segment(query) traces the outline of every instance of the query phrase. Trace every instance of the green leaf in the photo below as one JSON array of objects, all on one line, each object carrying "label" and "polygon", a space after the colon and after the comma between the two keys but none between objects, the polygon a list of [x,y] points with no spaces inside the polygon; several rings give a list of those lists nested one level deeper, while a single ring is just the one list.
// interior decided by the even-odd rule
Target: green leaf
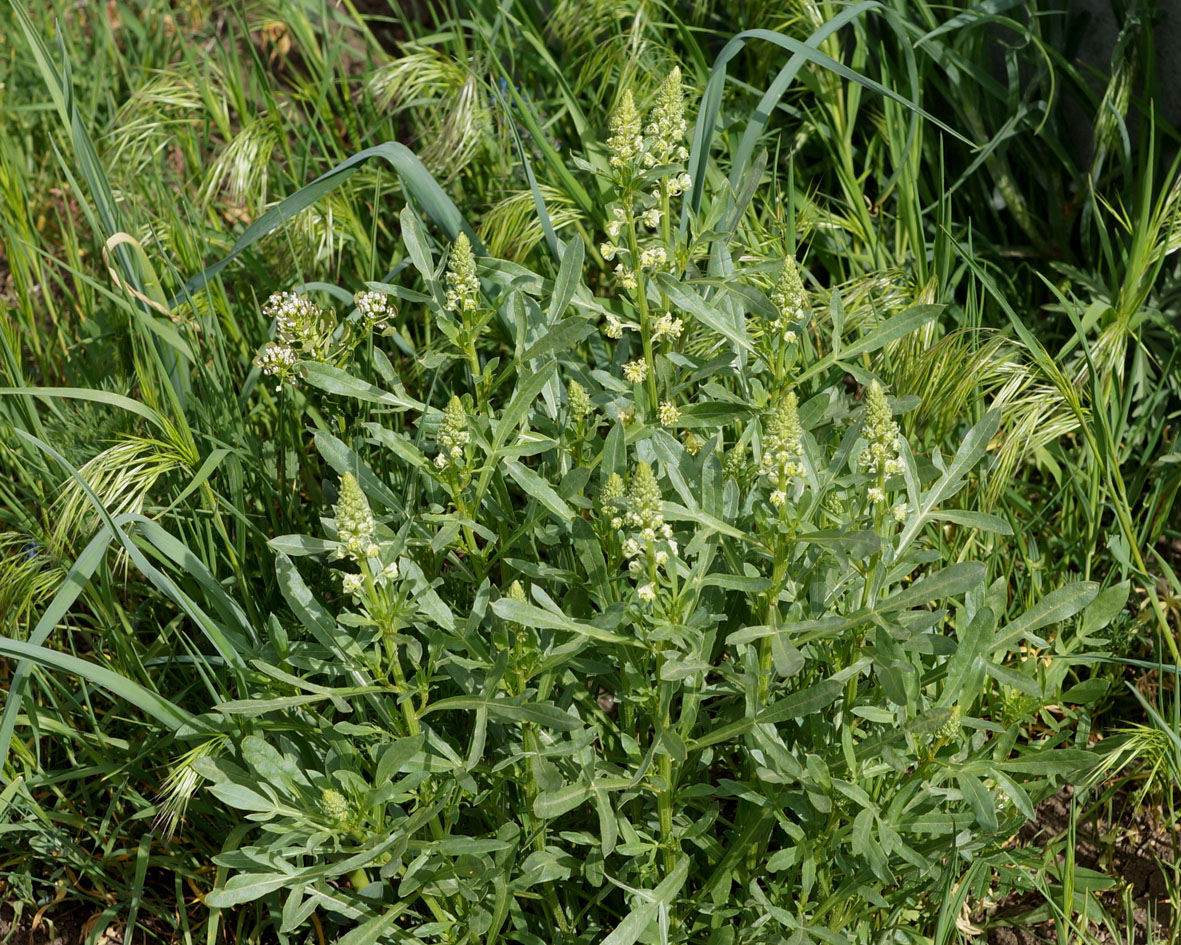
[{"label": "green leaf", "polygon": [[569,507],[547,482],[531,469],[514,460],[504,460],[502,464],[511,477],[527,495],[539,502],[563,521],[569,521],[575,516]]},{"label": "green leaf", "polygon": [[1003,627],[993,645],[993,652],[1006,651],[1017,641],[1032,634],[1042,627],[1068,619],[1089,605],[1098,595],[1099,586],[1092,582],[1077,582],[1052,591],[1016,619]]},{"label": "green leaf", "polygon": [[639,895],[644,898],[643,904],[632,910],[607,937],[601,941],[600,945],[634,945],[645,932],[661,908],[668,909],[686,880],[691,859],[687,857],[683,857],[673,871],[651,892],[640,891]]},{"label": "green leaf", "polygon": [[459,709],[482,709],[487,711],[490,716],[520,722],[529,722],[548,728],[564,731],[573,731],[582,727],[581,720],[548,703],[537,703],[515,704],[506,700],[489,698],[478,696],[456,696],[432,703],[420,716],[425,716],[434,712]]},{"label": "green leaf", "polygon": [[175,730],[184,724],[194,722],[194,717],[162,696],[107,668],[72,655],[52,650],[26,642],[0,637],[0,656],[29,661],[45,668],[75,675],[140,709],[170,730]]},{"label": "green leaf", "polygon": [[301,376],[307,383],[324,391],[364,402],[381,404],[403,410],[423,410],[425,405],[402,394],[395,394],[383,390],[326,363],[314,362],[300,362]]},{"label": "green leaf", "polygon": [[454,204],[412,151],[398,142],[388,142],[364,150],[349,158],[282,201],[248,226],[225,257],[188,281],[179,295],[167,305],[172,308],[200,290],[242,252],[336,189],[365,163],[374,159],[382,159],[394,167],[405,189],[434,221],[453,239],[461,232],[466,232],[476,253],[483,254],[483,247],[476,233],[466,223]]},{"label": "green leaf", "polygon": [[508,597],[503,597],[491,605],[494,612],[503,619],[525,626],[563,630],[602,641],[636,647],[642,646],[639,642],[622,637],[587,623],[573,620],[569,618]]}]

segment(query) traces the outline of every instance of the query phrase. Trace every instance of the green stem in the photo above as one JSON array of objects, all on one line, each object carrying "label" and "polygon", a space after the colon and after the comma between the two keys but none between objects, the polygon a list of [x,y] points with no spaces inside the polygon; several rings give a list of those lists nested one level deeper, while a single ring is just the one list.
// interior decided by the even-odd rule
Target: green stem
[{"label": "green stem", "polygon": [[658,398],[655,375],[656,369],[653,356],[651,317],[647,300],[645,279],[640,261],[640,255],[634,219],[629,218],[627,228],[628,246],[632,268],[636,281],[635,298],[640,317],[641,336],[644,356],[648,368],[647,375],[647,386],[649,405],[649,416],[654,416],[658,408]]}]

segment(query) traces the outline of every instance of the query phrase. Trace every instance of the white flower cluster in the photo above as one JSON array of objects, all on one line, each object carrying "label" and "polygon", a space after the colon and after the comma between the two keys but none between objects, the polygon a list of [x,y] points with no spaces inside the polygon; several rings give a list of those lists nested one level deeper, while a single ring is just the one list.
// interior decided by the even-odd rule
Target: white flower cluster
[{"label": "white flower cluster", "polygon": [[364,291],[354,294],[354,303],[365,323],[378,331],[388,328],[388,320],[395,312],[387,297],[382,293],[374,291]]},{"label": "white flower cluster", "polygon": [[281,390],[283,379],[289,379],[294,386],[296,382],[293,370],[298,358],[294,350],[287,345],[274,342],[267,342],[261,351],[254,359],[254,364],[261,369],[266,376],[277,376],[276,391]]},{"label": "white flower cluster", "polygon": [[642,383],[646,380],[649,368],[646,359],[642,358],[623,364],[623,372],[625,379],[631,383],[637,384]]},{"label": "white flower cluster", "polygon": [[292,346],[299,345],[309,349],[315,347],[323,333],[325,313],[321,308],[305,296],[287,292],[278,292],[271,295],[263,307],[263,314],[269,318],[274,318],[276,325],[276,337],[280,343]]},{"label": "white flower cluster", "polygon": [[662,425],[666,426],[670,426],[676,423],[680,418],[680,411],[671,401],[665,401],[660,404],[659,411],[659,418]]},{"label": "white flower cluster", "polygon": [[263,305],[263,314],[275,321],[276,340],[267,343],[252,362],[266,374],[277,378],[276,390],[281,389],[283,382],[288,381],[294,386],[297,382],[294,369],[299,359],[324,360],[337,324],[335,320],[319,306],[306,297],[291,292],[278,292],[272,294]]},{"label": "white flower cluster", "polygon": [[348,558],[360,564],[378,556],[381,550],[375,540],[376,524],[366,497],[352,473],[346,471],[341,478],[339,498],[334,507],[335,522],[338,535],[338,544],[333,554],[338,558]]}]

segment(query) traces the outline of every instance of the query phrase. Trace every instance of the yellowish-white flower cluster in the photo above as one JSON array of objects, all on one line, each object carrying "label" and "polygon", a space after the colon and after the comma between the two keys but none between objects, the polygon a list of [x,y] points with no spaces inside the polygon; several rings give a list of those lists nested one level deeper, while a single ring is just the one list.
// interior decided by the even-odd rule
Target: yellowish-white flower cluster
[{"label": "yellowish-white flower cluster", "polygon": [[640,256],[641,266],[645,269],[653,269],[664,265],[668,260],[667,251],[661,246],[653,246],[642,250]]},{"label": "yellowish-white flower cluster", "polygon": [[680,417],[680,411],[672,402],[667,401],[660,403],[659,412],[659,418],[662,425],[666,426],[670,426],[676,423]]},{"label": "yellowish-white flower cluster", "polygon": [[445,277],[447,285],[446,304],[448,309],[462,313],[475,310],[478,306],[479,281],[474,257],[469,238],[462,231],[453,243]]},{"label": "yellowish-white flower cluster", "polygon": [[616,340],[622,337],[624,326],[617,316],[609,313],[606,317],[606,323],[604,328],[604,332],[608,338]]},{"label": "yellowish-white flower cluster", "polygon": [[653,341],[666,337],[675,340],[679,338],[683,330],[683,322],[681,318],[676,318],[670,313],[666,312],[657,318],[653,324],[652,337]]},{"label": "yellowish-white flower cluster", "polygon": [[673,67],[658,91],[656,102],[648,116],[646,148],[643,163],[648,167],[687,160],[688,153],[682,142],[687,130],[687,124],[684,115],[684,100],[680,67]]},{"label": "yellowish-white flower cluster", "polygon": [[777,507],[785,504],[792,479],[804,475],[804,468],[800,460],[803,454],[802,439],[803,430],[799,420],[797,398],[794,391],[789,391],[782,398],[768,420],[767,432],[763,442],[762,471],[772,485],[771,502]]},{"label": "yellowish-white flower cluster", "polygon": [[341,478],[338,500],[334,507],[335,522],[338,535],[338,544],[333,555],[338,558],[348,558],[359,564],[378,557],[380,549],[375,540],[376,524],[368,502],[352,472],[345,472]]},{"label": "yellowish-white flower cluster", "polygon": [[470,434],[467,430],[467,421],[466,412],[459,397],[453,395],[444,411],[438,434],[438,440],[440,451],[434,460],[437,467],[443,469],[450,465],[461,465],[464,459],[465,447],[470,441]]},{"label": "yellowish-white flower cluster", "polygon": [[649,367],[645,358],[641,358],[624,364],[623,369],[624,378],[631,383],[639,384],[644,382],[647,378]]},{"label": "yellowish-white flower cluster", "polygon": [[[635,576],[650,575],[649,564],[665,568],[671,555],[678,554],[678,546],[672,535],[672,529],[665,521],[662,514],[660,489],[653,471],[648,463],[642,462],[637,465],[629,495],[630,507],[624,516],[621,524],[631,532],[623,543],[623,552],[628,561],[629,571]],[[641,601],[649,602],[655,598],[655,585],[650,580],[636,589]]]},{"label": "yellowish-white flower cluster", "polygon": [[387,296],[382,293],[374,291],[364,291],[354,294],[354,303],[365,324],[376,330],[385,330],[388,326],[388,319],[396,313],[396,309],[390,302]]},{"label": "yellowish-white flower cluster", "polygon": [[[876,379],[869,386],[866,397],[866,413],[864,433],[867,442],[860,455],[859,464],[863,471],[887,477],[901,473],[902,465],[899,456],[901,435],[898,425],[893,419],[885,393]],[[876,502],[884,501],[885,497],[881,489],[871,490],[871,498]]]},{"label": "yellowish-white flower cluster", "polygon": [[776,308],[778,315],[772,325],[773,330],[787,343],[795,343],[797,335],[793,327],[807,320],[810,313],[809,302],[800,276],[794,258],[789,255],[785,260],[780,276],[770,295],[770,299]]},{"label": "yellowish-white flower cluster", "polygon": [[632,93],[630,89],[624,91],[619,105],[609,121],[610,135],[606,144],[610,155],[609,162],[611,167],[618,169],[628,169],[639,156],[643,147],[640,116],[635,106]]}]

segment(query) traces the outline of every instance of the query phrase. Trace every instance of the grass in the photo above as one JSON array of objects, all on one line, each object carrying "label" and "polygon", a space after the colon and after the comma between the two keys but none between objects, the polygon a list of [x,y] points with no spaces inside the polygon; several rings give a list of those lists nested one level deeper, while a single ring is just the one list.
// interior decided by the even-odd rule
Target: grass
[{"label": "grass", "polygon": [[[1150,18],[1130,16],[1104,88],[1076,61],[1077,23],[1048,5],[816,4],[480,3],[371,11],[349,3],[165,4],[146,1],[103,8],[6,5],[0,146],[6,318],[0,329],[0,647],[9,691],[0,722],[8,851],[0,860],[6,900],[18,916],[85,914],[89,940],[238,941],[954,941],[1007,920],[988,906],[1020,895],[1057,941],[1134,940],[1139,904],[1112,860],[1078,865],[1080,825],[1120,838],[1130,823],[1173,836],[1177,582],[1159,547],[1176,536],[1175,133],[1152,107],[1158,80]],[[677,65],[688,125],[651,169],[628,157],[618,121],[626,90],[646,114]],[[1066,825],[1040,850],[1006,843],[1065,784],[1078,786]],[[265,302],[273,291],[302,292],[321,307],[284,327]],[[256,360],[268,340],[290,349],[300,365],[267,375]],[[633,286],[615,268],[662,250]],[[370,318],[353,297],[368,286],[388,311]],[[1091,145],[1075,140],[1079,114],[1094,117]],[[1124,684],[1155,671],[1156,693]],[[359,534],[377,556],[346,547]]]}]

